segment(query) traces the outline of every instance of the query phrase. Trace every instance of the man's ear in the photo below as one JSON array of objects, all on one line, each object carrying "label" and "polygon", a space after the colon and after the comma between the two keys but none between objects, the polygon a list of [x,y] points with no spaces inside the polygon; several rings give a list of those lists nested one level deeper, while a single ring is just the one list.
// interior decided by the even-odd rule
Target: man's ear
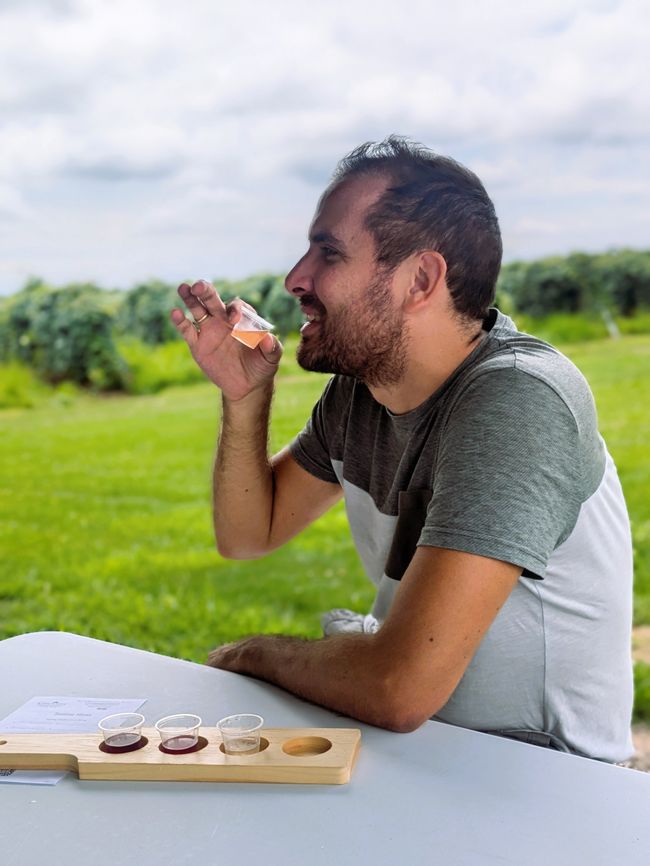
[{"label": "man's ear", "polygon": [[426,250],[413,256],[408,295],[405,301],[405,309],[413,309],[420,305],[430,303],[440,286],[446,286],[447,265],[443,256],[436,251]]}]

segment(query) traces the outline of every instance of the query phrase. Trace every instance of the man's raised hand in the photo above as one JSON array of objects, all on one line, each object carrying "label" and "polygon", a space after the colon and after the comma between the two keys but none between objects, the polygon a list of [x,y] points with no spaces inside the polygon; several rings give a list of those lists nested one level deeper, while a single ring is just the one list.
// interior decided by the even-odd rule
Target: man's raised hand
[{"label": "man's raised hand", "polygon": [[236,299],[226,306],[212,285],[203,279],[191,285],[184,283],[179,286],[178,293],[194,320],[190,321],[181,309],[176,308],[171,311],[171,320],[188,345],[195,361],[210,380],[220,388],[227,399],[238,400],[271,381],[276,373],[282,352],[282,346],[273,334],[267,334],[256,349],[248,348],[231,337],[233,326],[239,319],[244,302]]}]

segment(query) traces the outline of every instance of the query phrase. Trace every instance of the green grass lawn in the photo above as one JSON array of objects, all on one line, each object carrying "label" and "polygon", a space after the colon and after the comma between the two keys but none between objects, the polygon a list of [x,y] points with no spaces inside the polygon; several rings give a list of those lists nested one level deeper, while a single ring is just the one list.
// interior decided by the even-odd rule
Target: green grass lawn
[{"label": "green grass lawn", "polygon": [[616,342],[608,340],[564,346],[563,350],[583,372],[591,384],[596,400],[601,431],[615,460],[624,490],[631,518],[635,557],[635,620],[637,624],[650,623],[650,335],[624,337]]},{"label": "green grass lawn", "polygon": [[[216,389],[207,383],[140,397],[81,397],[71,405],[0,412],[2,495],[0,499],[0,638],[39,629],[62,629],[203,662],[214,645],[257,631],[318,635],[318,613],[333,606],[368,606],[373,595],[354,554],[342,506],[281,551],[254,563],[221,560],[214,548],[210,517],[210,479],[219,401]],[[278,390],[272,437],[277,448],[298,431],[324,384],[324,376],[297,374],[294,363],[287,361]]]},{"label": "green grass lawn", "polygon": [[[243,563],[222,560],[214,550],[210,518],[210,479],[219,400],[214,387],[199,383],[146,396],[78,397],[70,403],[0,411],[0,638],[40,629],[66,630],[198,661],[215,645],[252,632],[281,632],[312,636],[319,634],[319,613],[335,605],[367,610],[373,593],[354,552],[341,505],[293,542],[266,559]],[[602,430],[618,465],[632,516],[636,555],[636,622],[650,623],[650,400],[650,335],[562,347],[588,377],[596,395]],[[326,378],[298,370],[288,347],[277,389],[272,430],[273,448],[279,448],[300,429]]]}]

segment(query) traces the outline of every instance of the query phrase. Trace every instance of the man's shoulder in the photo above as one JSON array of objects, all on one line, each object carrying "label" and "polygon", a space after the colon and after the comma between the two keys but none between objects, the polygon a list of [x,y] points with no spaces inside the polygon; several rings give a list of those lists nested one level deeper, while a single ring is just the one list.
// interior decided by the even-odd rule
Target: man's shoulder
[{"label": "man's shoulder", "polygon": [[490,391],[502,388],[509,390],[519,388],[529,391],[533,382],[538,384],[531,390],[541,393],[547,388],[554,392],[574,414],[581,414],[585,411],[592,412],[593,400],[590,388],[584,376],[575,364],[557,348],[535,336],[518,330],[510,318],[500,314],[485,343],[485,349],[468,369],[463,381],[466,386],[480,378],[482,386]]}]

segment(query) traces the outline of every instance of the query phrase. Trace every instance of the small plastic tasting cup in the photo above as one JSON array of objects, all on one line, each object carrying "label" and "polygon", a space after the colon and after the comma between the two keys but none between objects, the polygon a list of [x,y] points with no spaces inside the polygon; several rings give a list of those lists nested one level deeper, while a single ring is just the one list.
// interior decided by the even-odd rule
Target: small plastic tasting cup
[{"label": "small plastic tasting cup", "polygon": [[107,716],[99,721],[98,726],[103,735],[105,745],[112,748],[124,748],[136,744],[141,738],[141,729],[145,719],[143,715],[138,713],[121,713]]},{"label": "small plastic tasting cup", "polygon": [[202,721],[200,717],[192,714],[178,714],[165,717],[156,722],[155,727],[160,736],[162,747],[169,751],[181,751],[192,748],[198,743],[199,731]]},{"label": "small plastic tasting cup", "polygon": [[256,348],[266,334],[273,330],[274,325],[264,319],[246,307],[241,307],[241,319],[234,325],[231,336],[250,348]]},{"label": "small plastic tasting cup", "polygon": [[264,721],[261,716],[254,714],[237,714],[221,719],[217,724],[222,737],[224,753],[231,755],[240,755],[258,753],[260,749],[260,730]]}]

